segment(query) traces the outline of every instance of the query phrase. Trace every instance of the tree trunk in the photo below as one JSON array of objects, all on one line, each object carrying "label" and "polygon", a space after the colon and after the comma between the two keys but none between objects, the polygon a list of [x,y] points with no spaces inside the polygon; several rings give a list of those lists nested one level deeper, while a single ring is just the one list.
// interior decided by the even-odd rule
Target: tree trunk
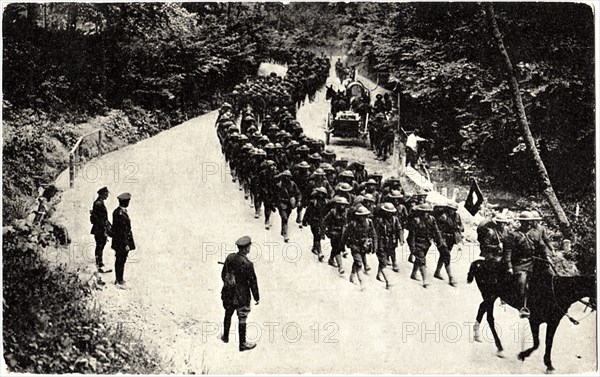
[{"label": "tree trunk", "polygon": [[574,236],[568,219],[553,189],[549,176],[542,160],[541,159],[529,126],[522,100],[518,83],[512,63],[503,42],[503,39],[497,24],[492,3],[485,3],[483,6],[497,46],[503,61],[504,68],[508,81],[511,92],[514,108],[521,131],[523,137],[527,146],[527,150],[535,163],[537,170],[536,174],[541,184],[541,189],[548,203],[554,212],[563,236],[572,240]]}]

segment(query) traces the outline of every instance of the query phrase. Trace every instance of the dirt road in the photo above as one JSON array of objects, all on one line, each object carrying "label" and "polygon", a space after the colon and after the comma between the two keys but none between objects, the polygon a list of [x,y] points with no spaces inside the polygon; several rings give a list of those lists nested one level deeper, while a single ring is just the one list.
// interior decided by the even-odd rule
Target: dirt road
[{"label": "dirt road", "polygon": [[[389,292],[371,273],[367,280],[367,289],[362,291],[326,264],[318,262],[310,250],[312,240],[309,230],[290,226],[290,244],[284,244],[279,234],[279,216],[275,214],[272,230],[264,230],[263,219],[254,219],[252,210],[225,168],[214,127],[216,116],[214,111],[158,135],[95,160],[77,176],[75,189],[64,192],[60,210],[67,219],[74,243],[69,256],[56,257],[66,263],[93,268],[93,238],[89,233],[89,210],[98,188],[107,185],[111,192],[107,205],[110,212],[117,206],[116,195],[125,190],[133,195],[129,213],[138,250],[128,260],[125,274],[130,290],[119,290],[111,283],[115,276],[104,276],[108,283],[98,294],[98,301],[116,323],[120,322],[172,362],[176,372],[248,373],[542,373],[544,369],[542,348],[523,364],[514,357],[521,349],[520,335],[530,344],[514,309],[496,306],[497,326],[502,335],[507,358],[497,358],[489,329],[483,325],[484,343],[474,343],[470,329],[481,298],[476,287],[465,283],[468,266],[479,253],[477,246],[466,245],[454,253],[454,270],[460,284],[455,289],[436,279],[427,291],[410,279],[406,248],[399,250],[401,273],[390,273],[394,287]],[[236,336],[228,345],[219,340],[223,312],[220,299],[220,262],[233,250],[235,240],[246,233],[253,238],[254,246],[249,256],[254,260],[261,293],[261,304],[253,307],[249,319],[248,338],[259,343],[255,351],[238,353]],[[564,319],[554,340],[554,364],[560,373],[585,373],[595,370],[596,314],[576,326]],[[303,107],[297,115],[308,135],[323,137],[324,118],[329,106],[320,92],[316,102]],[[390,166],[374,159],[371,151],[342,144],[332,146],[338,154],[364,159],[367,169],[389,172]],[[428,263],[430,274],[438,254],[432,250]],[[570,312],[581,318],[581,306],[574,305]],[[107,262],[113,263],[113,252],[106,248]],[[376,256],[369,256],[371,266],[376,267]],[[325,240],[325,253],[329,253],[329,243]],[[544,339],[544,325],[540,335]]]}]

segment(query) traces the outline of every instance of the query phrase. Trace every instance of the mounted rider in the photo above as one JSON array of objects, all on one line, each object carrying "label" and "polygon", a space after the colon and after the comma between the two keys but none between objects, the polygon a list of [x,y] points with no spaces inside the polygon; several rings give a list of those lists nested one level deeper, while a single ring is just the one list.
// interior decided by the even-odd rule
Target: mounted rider
[{"label": "mounted rider", "polygon": [[509,233],[506,239],[503,257],[508,273],[515,276],[518,288],[519,297],[523,305],[519,311],[520,318],[528,318],[530,313],[527,307],[528,290],[527,289],[528,278],[533,270],[536,259],[550,263],[548,258],[549,250],[540,233],[536,229],[534,221],[540,221],[542,218],[536,217],[531,211],[522,211],[517,219],[520,223],[519,228]]}]

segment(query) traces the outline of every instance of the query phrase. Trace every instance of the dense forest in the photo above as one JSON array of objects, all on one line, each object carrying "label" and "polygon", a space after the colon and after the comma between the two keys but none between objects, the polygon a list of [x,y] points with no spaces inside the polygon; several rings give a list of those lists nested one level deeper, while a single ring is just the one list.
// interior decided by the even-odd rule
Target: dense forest
[{"label": "dense forest", "polygon": [[[497,48],[482,8],[476,3],[368,3],[78,3],[10,4],[3,9],[3,226],[27,216],[40,186],[51,182],[67,165],[67,152],[85,129],[82,125],[99,116],[109,120],[102,124],[108,136],[130,144],[215,108],[234,86],[255,74],[260,63],[271,58],[271,50],[284,46],[346,55],[360,70],[400,97],[400,123],[405,130],[419,129],[423,136],[433,140],[430,156],[454,168],[464,183],[474,176],[488,187],[495,187],[537,201],[541,190],[517,123],[510,92]],[[577,235],[573,256],[581,272],[595,272],[595,163],[594,22],[592,10],[588,5],[569,3],[499,3],[495,5],[498,26],[516,70],[529,125],[552,183]],[[16,272],[9,276],[15,284],[4,284],[5,344],[10,356],[5,356],[9,365],[19,371],[52,373],[91,372],[89,364],[73,370],[70,360],[86,352],[97,337],[108,337],[105,330],[89,324],[96,314],[75,304],[58,311],[72,318],[85,309],[86,316],[51,330],[60,342],[78,344],[81,352],[54,358],[18,358],[47,346],[47,355],[61,348],[63,344],[37,339],[19,313],[26,312],[32,321],[42,321],[39,313],[20,306],[7,310],[6,302],[16,302],[24,295],[35,300],[49,292],[29,292],[36,283]],[[67,272],[50,271],[31,251],[30,229],[23,226],[3,248],[5,272],[8,263],[24,266],[15,253],[25,250],[36,261],[30,265],[44,280],[71,279]],[[123,372],[124,359],[148,373],[157,372],[157,366],[145,363],[143,350],[135,349],[128,356],[116,349],[118,362],[102,372]],[[89,290],[55,287],[57,297],[83,301]],[[83,326],[89,336],[83,340],[74,334]],[[582,213],[575,217],[577,203]]]}]

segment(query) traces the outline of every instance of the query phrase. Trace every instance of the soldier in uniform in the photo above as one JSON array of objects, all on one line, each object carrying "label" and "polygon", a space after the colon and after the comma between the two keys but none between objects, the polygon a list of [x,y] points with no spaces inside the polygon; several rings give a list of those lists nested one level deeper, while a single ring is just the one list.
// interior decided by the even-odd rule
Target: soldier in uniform
[{"label": "soldier in uniform", "polygon": [[345,197],[335,196],[332,200],[333,208],[327,212],[323,220],[323,227],[324,225],[326,235],[330,238],[331,246],[331,252],[328,263],[330,266],[337,267],[340,275],[344,274],[345,272],[342,266],[342,254],[344,251],[344,246],[342,237],[347,218],[346,215],[346,207],[349,203]]},{"label": "soldier in uniform", "polygon": [[508,234],[506,226],[511,220],[502,214],[498,214],[491,220],[485,220],[480,223],[477,228],[477,238],[480,245],[480,256],[484,258],[484,265],[488,271],[488,274],[495,275],[499,272],[500,263],[503,256],[504,242]]},{"label": "soldier in uniform", "polygon": [[121,288],[125,288],[124,269],[127,258],[130,251],[135,250],[135,245],[131,229],[131,222],[127,212],[127,209],[132,195],[128,193],[122,193],[117,198],[119,202],[119,206],[113,211],[112,236],[112,249],[116,252],[115,267],[116,279],[115,284]]},{"label": "soldier in uniform", "polygon": [[108,219],[107,209],[104,203],[104,201],[108,198],[109,192],[106,186],[97,191],[99,197],[94,201],[92,210],[90,212],[90,219],[92,223],[91,233],[94,237],[96,245],[95,250],[95,260],[97,269],[101,273],[107,273],[113,271],[104,269],[103,256],[103,251],[107,242],[107,238],[111,233],[111,224]]},{"label": "soldier in uniform", "polygon": [[[302,197],[306,199],[310,197],[311,189],[309,180],[310,178],[310,171],[309,173],[310,165],[306,161],[302,161],[294,166],[292,169],[292,173],[293,179],[300,191]],[[302,220],[303,210],[308,204],[301,200],[298,204],[296,211],[297,215],[295,220],[301,229],[302,227]]]},{"label": "soldier in uniform", "polygon": [[372,221],[367,216],[371,214],[363,205],[354,213],[355,219],[349,222],[343,234],[343,243],[350,248],[353,259],[352,271],[350,277],[350,282],[354,284],[354,277],[357,277],[362,288],[364,288],[362,275],[363,263],[363,254],[370,253],[377,249],[377,239]]},{"label": "soldier in uniform", "polygon": [[365,163],[362,161],[356,161],[347,168],[353,172],[355,180],[359,185],[367,181],[368,173],[366,169],[365,168]]},{"label": "soldier in uniform", "polygon": [[221,275],[224,284],[221,295],[225,311],[224,322],[224,332],[221,338],[223,342],[228,343],[232,317],[234,312],[237,312],[239,323],[238,328],[240,340],[239,341],[239,352],[254,349],[257,344],[246,341],[246,323],[248,315],[251,310],[251,298],[254,297],[255,301],[255,305],[259,305],[259,292],[257,280],[253,264],[247,257],[250,250],[251,240],[250,236],[245,236],[235,241],[239,252],[229,254],[224,263]]},{"label": "soldier in uniform", "polygon": [[313,243],[312,252],[317,255],[320,262],[322,262],[324,258],[321,246],[321,240],[325,238],[325,234],[323,230],[323,219],[326,214],[325,212],[326,208],[328,194],[326,189],[321,186],[314,188],[311,194],[311,198],[308,204],[303,220],[303,226],[310,225],[311,232],[313,236]]},{"label": "soldier in uniform", "polygon": [[291,179],[292,175],[289,170],[284,170],[279,176],[280,180],[276,185],[275,193],[278,210],[281,218],[281,234],[284,238],[285,243],[289,241],[288,232],[288,220],[291,212],[302,199],[300,191],[295,183]]},{"label": "soldier in uniform", "polygon": [[529,318],[529,311],[527,307],[527,288],[528,278],[534,267],[535,259],[541,259],[549,262],[549,250],[541,235],[535,228],[533,221],[538,220],[531,211],[522,211],[517,219],[520,223],[520,227],[514,231],[508,233],[505,244],[503,259],[509,274],[514,275],[518,285],[518,291],[522,303],[522,307],[519,311],[520,318]]},{"label": "soldier in uniform", "polygon": [[430,214],[432,207],[426,202],[415,207],[415,214],[410,218],[408,226],[408,236],[407,241],[411,254],[414,259],[414,263],[413,270],[411,274],[411,279],[417,280],[416,273],[420,271],[423,281],[423,287],[427,288],[429,285],[426,272],[426,256],[431,244],[432,238],[440,253],[444,252],[445,245],[438,227],[435,220]]},{"label": "soldier in uniform", "polygon": [[384,113],[385,111],[385,103],[384,103],[382,94],[377,94],[376,97],[376,99],[373,105],[373,109],[375,114]]},{"label": "soldier in uniform", "polygon": [[456,286],[456,282],[452,274],[450,266],[451,255],[450,254],[456,244],[460,243],[462,240],[462,232],[464,232],[464,228],[459,214],[457,213],[458,205],[454,200],[449,200],[441,209],[435,212],[434,216],[443,238],[446,246],[443,251],[440,249],[440,255],[434,275],[435,278],[442,280],[441,271],[442,266],[445,266],[449,281],[450,286]]},{"label": "soldier in uniform", "polygon": [[261,166],[261,170],[259,174],[259,183],[261,200],[264,205],[265,225],[265,229],[270,229],[271,223],[270,219],[271,213],[276,210],[275,194],[276,186],[276,176],[278,172],[275,162],[271,160],[266,160]]},{"label": "soldier in uniform", "polygon": [[390,289],[390,283],[385,273],[385,269],[387,265],[388,258],[391,257],[394,264],[394,270],[397,271],[396,256],[396,248],[399,241],[402,246],[403,241],[403,231],[399,221],[395,214],[397,211],[392,203],[386,202],[381,205],[374,218],[374,226],[377,237],[377,245],[378,247],[376,252],[379,263],[378,267],[377,280],[381,281],[381,277],[386,284],[386,288]]}]

